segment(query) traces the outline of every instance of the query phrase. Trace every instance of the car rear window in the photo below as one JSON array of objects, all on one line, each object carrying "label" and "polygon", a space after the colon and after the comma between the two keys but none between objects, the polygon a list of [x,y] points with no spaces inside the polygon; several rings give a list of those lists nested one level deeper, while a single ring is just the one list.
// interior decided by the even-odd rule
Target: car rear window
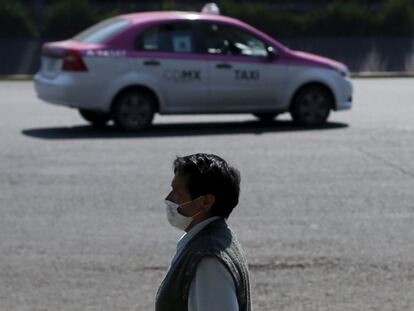
[{"label": "car rear window", "polygon": [[124,19],[118,18],[112,18],[103,21],[85,30],[74,37],[72,39],[79,42],[88,43],[103,43],[107,39],[113,35],[120,32],[124,29],[129,25],[130,25],[132,21]]}]

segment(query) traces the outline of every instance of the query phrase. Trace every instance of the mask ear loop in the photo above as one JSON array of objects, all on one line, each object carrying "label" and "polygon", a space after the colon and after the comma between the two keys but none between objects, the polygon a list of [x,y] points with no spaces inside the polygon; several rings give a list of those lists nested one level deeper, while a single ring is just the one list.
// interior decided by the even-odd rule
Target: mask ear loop
[{"label": "mask ear loop", "polygon": [[196,200],[195,198],[194,200],[192,200],[185,202],[181,204],[178,204],[177,209],[177,210],[181,215],[180,209],[184,206],[189,204]]},{"label": "mask ear loop", "polygon": [[[190,217],[194,217],[200,214],[209,211],[207,210],[202,211],[204,210],[201,211]],[[202,195],[200,196],[194,200],[194,201],[199,199],[205,195]],[[210,208],[209,209],[210,211]]]},{"label": "mask ear loop", "polygon": [[[202,196],[202,195],[200,196],[195,199],[188,202],[186,202],[182,204],[181,203],[179,207],[181,207],[185,205],[189,204],[201,198]],[[202,213],[206,211],[200,211],[195,214],[189,217],[193,218]]]},{"label": "mask ear loop", "polygon": [[178,205],[181,207],[187,205],[197,200],[203,196],[200,196],[195,199],[185,202],[181,204]]},{"label": "mask ear loop", "polygon": [[193,218],[202,213],[206,211],[200,211],[194,215],[190,216]]}]

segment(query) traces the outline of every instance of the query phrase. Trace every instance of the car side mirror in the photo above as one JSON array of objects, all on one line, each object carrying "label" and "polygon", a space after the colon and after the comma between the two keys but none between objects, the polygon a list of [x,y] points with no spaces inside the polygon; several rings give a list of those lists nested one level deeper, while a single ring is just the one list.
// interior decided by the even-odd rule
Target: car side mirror
[{"label": "car side mirror", "polygon": [[267,49],[267,56],[269,60],[274,60],[278,58],[278,54],[277,50],[275,50],[272,46],[268,46]]}]

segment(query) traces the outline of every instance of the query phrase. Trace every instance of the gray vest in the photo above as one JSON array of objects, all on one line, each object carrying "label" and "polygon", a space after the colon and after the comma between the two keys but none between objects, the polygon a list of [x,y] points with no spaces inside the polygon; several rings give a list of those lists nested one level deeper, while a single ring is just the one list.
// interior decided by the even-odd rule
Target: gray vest
[{"label": "gray vest", "polygon": [[187,304],[190,286],[196,271],[197,266],[201,259],[205,257],[214,257],[221,261],[231,274],[235,284],[238,303],[239,307],[239,311],[251,311],[249,276],[247,262],[243,254],[241,247],[234,234],[228,227],[224,219],[219,219],[209,224],[190,240],[174,263],[170,268],[157,293],[155,311],[188,311]]}]

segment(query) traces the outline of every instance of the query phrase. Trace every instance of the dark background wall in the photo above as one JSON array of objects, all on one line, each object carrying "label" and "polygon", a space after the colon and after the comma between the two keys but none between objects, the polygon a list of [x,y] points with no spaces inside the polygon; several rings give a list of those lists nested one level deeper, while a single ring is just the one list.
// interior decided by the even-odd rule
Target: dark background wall
[{"label": "dark background wall", "polygon": [[[270,0],[252,1],[218,0],[217,2],[223,14],[239,18],[268,33],[292,49],[301,50],[332,58],[347,64],[352,72],[369,71],[413,71],[414,65],[413,41],[414,37],[414,0]],[[161,1],[130,0],[0,0],[0,75],[15,74],[34,74],[40,67],[40,48],[44,42],[61,40],[69,38],[78,32],[95,23],[110,16],[130,12],[174,9],[199,11],[205,2],[188,0],[184,1],[165,0]]]}]

